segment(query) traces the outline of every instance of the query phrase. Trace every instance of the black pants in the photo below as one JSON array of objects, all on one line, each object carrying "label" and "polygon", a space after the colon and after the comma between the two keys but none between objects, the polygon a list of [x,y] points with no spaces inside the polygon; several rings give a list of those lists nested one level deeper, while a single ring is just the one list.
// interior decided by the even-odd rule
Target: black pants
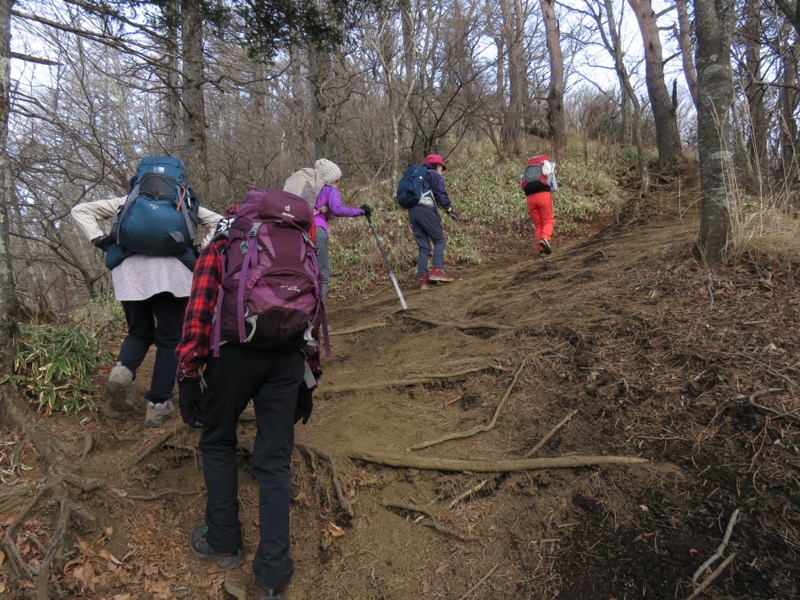
[{"label": "black pants", "polygon": [[290,555],[289,520],[291,493],[291,455],[293,447],[294,419],[298,390],[303,377],[305,359],[300,351],[281,352],[260,350],[241,345],[225,344],[220,347],[220,357],[209,359],[204,375],[207,387],[203,397],[203,429],[200,441],[207,498],[205,517],[208,543],[217,552],[237,552],[242,546],[241,526],[238,514],[238,472],[236,460],[237,420],[252,397],[254,405],[257,429],[251,470],[260,488],[259,519],[260,540],[253,564],[254,575],[262,587],[276,588],[291,579],[293,572],[293,561]]},{"label": "black pants", "polygon": [[150,390],[145,394],[145,398],[156,403],[172,399],[177,363],[175,350],[181,338],[184,314],[189,298],[177,298],[169,293],[162,293],[141,301],[123,301],[122,305],[128,326],[128,333],[122,345],[117,361],[121,363],[135,373],[145,357],[151,345],[156,344],[156,352]]}]

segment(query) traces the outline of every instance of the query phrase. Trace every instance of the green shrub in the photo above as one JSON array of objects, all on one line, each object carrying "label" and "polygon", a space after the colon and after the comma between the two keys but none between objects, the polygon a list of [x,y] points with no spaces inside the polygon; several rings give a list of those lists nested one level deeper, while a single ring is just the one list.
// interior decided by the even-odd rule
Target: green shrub
[{"label": "green shrub", "polygon": [[62,326],[35,324],[20,325],[19,335],[14,339],[14,374],[5,377],[2,382],[11,382],[14,387],[38,404],[38,410],[48,413],[60,411],[69,414],[95,406],[91,396],[97,389],[89,377],[100,365],[109,363],[113,358],[112,354],[102,349],[93,332],[88,333],[85,326]]}]

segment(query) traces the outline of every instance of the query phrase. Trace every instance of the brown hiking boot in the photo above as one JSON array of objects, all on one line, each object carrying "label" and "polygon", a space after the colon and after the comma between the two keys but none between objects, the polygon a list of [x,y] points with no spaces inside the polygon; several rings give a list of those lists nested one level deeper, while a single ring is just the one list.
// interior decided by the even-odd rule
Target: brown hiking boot
[{"label": "brown hiking boot", "polygon": [[432,268],[430,272],[429,279],[430,281],[441,282],[450,282],[454,281],[454,278],[445,273],[442,268]]}]

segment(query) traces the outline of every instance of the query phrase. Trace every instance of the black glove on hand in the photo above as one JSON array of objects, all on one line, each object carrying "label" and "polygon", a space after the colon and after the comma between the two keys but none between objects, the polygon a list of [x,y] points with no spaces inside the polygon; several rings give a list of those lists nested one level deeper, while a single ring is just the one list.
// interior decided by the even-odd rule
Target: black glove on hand
[{"label": "black glove on hand", "polygon": [[114,241],[110,236],[106,235],[102,235],[94,239],[92,242],[96,247],[100,248],[103,252],[107,252],[109,248],[114,242]]},{"label": "black glove on hand", "polygon": [[191,427],[196,427],[198,418],[202,415],[200,408],[200,403],[202,396],[201,376],[187,377],[178,382],[179,394],[179,404],[182,420]]},{"label": "black glove on hand", "polygon": [[448,215],[455,221],[459,221],[460,217],[456,211],[451,207],[447,212]]},{"label": "black glove on hand", "polygon": [[372,211],[369,205],[364,204],[359,207],[365,217],[370,217],[372,212]]},{"label": "black glove on hand", "polygon": [[302,382],[299,389],[294,420],[295,424],[301,420],[303,424],[307,423],[311,415],[313,408],[313,391],[309,389],[305,382]]}]

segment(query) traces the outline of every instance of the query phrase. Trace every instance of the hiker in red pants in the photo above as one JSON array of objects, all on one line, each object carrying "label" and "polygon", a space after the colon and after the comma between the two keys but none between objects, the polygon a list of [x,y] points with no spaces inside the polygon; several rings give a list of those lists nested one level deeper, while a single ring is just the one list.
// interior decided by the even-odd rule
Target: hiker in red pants
[{"label": "hiker in red pants", "polygon": [[526,196],[528,210],[533,222],[535,235],[538,240],[536,247],[540,255],[549,255],[552,251],[551,240],[554,227],[552,192],[557,190],[557,184],[554,164],[550,162],[546,155],[539,155],[530,159],[521,180],[521,186]]}]

